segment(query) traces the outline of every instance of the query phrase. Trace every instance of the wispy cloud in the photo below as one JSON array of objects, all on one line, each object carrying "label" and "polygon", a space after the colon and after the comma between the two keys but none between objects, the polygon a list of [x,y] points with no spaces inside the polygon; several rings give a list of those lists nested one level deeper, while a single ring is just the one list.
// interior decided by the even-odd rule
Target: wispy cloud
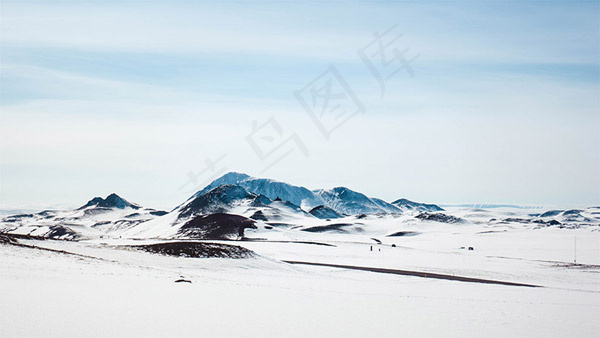
[{"label": "wispy cloud", "polygon": [[[104,184],[127,185],[130,192],[143,191],[149,200],[160,200],[165,189],[176,191],[185,175],[208,157],[228,153],[229,168],[257,173],[261,165],[243,140],[254,120],[262,121],[274,115],[286,129],[299,134],[310,149],[311,157],[293,159],[274,168],[271,175],[312,186],[328,186],[327,172],[335,173],[341,185],[350,183],[374,195],[393,199],[401,188],[402,195],[440,202],[476,202],[543,203],[553,196],[577,203],[599,199],[599,136],[600,28],[597,2],[432,2],[286,3],[233,1],[220,4],[183,2],[37,2],[3,1],[0,16],[0,120],[0,166],[2,170],[3,196],[20,203],[32,192],[47,192],[67,182],[73,198],[82,198]],[[328,141],[324,140],[292,95],[324,71],[331,64],[335,64],[366,108],[366,114],[350,121]],[[403,34],[402,42],[420,56],[415,65],[415,78],[400,75],[392,80],[382,101],[378,84],[355,52],[373,39],[373,31],[383,31],[396,23]],[[577,178],[548,189],[545,181],[562,182],[567,172],[578,172]],[[126,179],[137,172],[140,178],[161,182],[157,187]],[[396,183],[383,187],[368,176],[377,170],[376,179]],[[91,173],[102,177],[101,184],[90,178]],[[352,166],[352,171],[340,171],[339,166]],[[173,192],[168,201],[181,198]],[[86,184],[72,183],[77,177]],[[569,153],[578,153],[576,162]]]}]

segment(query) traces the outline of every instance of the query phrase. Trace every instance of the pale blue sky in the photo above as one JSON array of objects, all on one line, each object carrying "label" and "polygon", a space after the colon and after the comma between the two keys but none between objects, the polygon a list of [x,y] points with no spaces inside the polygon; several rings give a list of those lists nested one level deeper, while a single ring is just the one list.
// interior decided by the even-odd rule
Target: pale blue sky
[{"label": "pale blue sky", "polygon": [[[310,3],[229,1],[213,4],[209,2],[2,1],[0,11],[0,207],[61,204],[77,205],[94,196],[116,192],[131,200],[151,207],[170,207],[187,198],[194,186],[178,189],[188,180],[187,173],[202,171],[206,160],[226,156],[217,167],[281,180],[315,189],[342,185],[391,201],[401,197],[439,203],[600,204],[600,9],[597,1],[477,1],[392,2],[372,1]],[[293,95],[334,64],[365,108],[365,113],[350,120],[325,139]],[[401,71],[387,82],[383,100],[378,83],[356,52],[373,40],[375,30],[381,33],[393,26],[403,35],[398,44],[410,48],[408,55],[421,54],[413,63],[414,78]],[[296,134],[309,152],[306,156],[298,149],[265,171],[270,159],[261,160],[246,141],[255,119],[259,125],[274,117],[286,135]],[[211,175],[198,177],[199,184]]]}]

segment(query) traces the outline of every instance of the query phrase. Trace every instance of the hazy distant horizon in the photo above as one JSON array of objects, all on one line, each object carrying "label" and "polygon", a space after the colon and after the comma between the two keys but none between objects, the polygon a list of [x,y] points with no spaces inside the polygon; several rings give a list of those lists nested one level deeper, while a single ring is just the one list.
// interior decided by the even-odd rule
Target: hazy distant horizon
[{"label": "hazy distant horizon", "polygon": [[[0,204],[0,214],[12,214],[17,211],[34,212],[51,209],[72,209],[81,207],[84,203],[93,198],[98,197],[106,198],[109,194],[115,193],[121,197],[131,202],[139,204],[143,207],[170,210],[183,202],[185,199],[174,202],[171,204],[152,204],[146,205],[130,198],[116,191],[103,194],[90,195],[88,199],[74,202],[42,203]],[[415,202],[426,203],[432,203],[444,207],[468,207],[489,209],[506,207],[510,208],[535,209],[552,209],[563,208],[567,209],[579,207],[588,207],[594,205],[576,204],[547,205],[541,204],[530,204],[526,205],[522,204],[492,203],[469,202],[455,203],[450,203],[435,201],[430,201],[416,200],[406,196],[400,196],[396,198],[385,200],[390,203],[401,198],[406,198]],[[314,191],[321,189],[331,189],[336,187],[304,187]],[[379,196],[373,195],[366,195],[370,198],[379,198]],[[200,187],[198,191],[202,190],[205,187]],[[284,182],[294,185],[297,185],[290,182]],[[353,190],[352,187],[344,186]],[[190,197],[195,193],[190,193]],[[274,179],[276,181],[282,181]]]}]

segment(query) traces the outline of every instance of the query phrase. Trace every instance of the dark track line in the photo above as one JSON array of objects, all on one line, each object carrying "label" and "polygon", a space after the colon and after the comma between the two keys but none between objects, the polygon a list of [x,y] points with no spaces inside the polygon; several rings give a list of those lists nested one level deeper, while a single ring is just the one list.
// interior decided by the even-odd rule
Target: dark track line
[{"label": "dark track line", "polygon": [[491,284],[526,287],[541,287],[543,286],[529,284],[501,281],[477,278],[458,276],[444,274],[423,272],[418,271],[391,269],[383,268],[367,267],[333,264],[296,261],[288,261],[284,260],[283,262],[291,264],[296,264],[318,266],[330,267],[366,271],[380,273],[394,274],[408,276],[437,279],[476,283]]}]

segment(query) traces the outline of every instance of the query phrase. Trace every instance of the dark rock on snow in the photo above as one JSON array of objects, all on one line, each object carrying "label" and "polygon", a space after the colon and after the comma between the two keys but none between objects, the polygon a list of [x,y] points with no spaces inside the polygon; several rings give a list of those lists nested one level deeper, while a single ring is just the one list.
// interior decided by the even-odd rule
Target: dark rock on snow
[{"label": "dark rock on snow", "polygon": [[255,222],[254,220],[242,216],[223,213],[217,213],[213,214],[196,216],[187,222],[180,228],[179,233],[181,237],[200,239],[227,239],[240,238],[244,237],[244,230],[247,228],[251,228],[256,229]]}]

